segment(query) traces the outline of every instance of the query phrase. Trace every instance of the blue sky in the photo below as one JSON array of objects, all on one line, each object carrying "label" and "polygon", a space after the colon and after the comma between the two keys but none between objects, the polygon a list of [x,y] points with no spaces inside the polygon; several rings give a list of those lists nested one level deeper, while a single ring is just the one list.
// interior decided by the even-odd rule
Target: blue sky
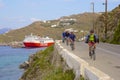
[{"label": "blue sky", "polygon": [[[105,0],[0,0],[0,28],[5,28],[5,27],[14,29],[23,27],[28,25],[35,21],[42,20],[50,20],[57,19],[63,16],[68,16],[74,14],[78,14],[86,12],[92,12],[92,8],[91,2],[94,2],[95,6],[95,12],[103,12],[105,8],[105,6],[101,4],[105,2]],[[110,11],[116,7],[120,4],[120,0],[108,0],[108,11]]]}]

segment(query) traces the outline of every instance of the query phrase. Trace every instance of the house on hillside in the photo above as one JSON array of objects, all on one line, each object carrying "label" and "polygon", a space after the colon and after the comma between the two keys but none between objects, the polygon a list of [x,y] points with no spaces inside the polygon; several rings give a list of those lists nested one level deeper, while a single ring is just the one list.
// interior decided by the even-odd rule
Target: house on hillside
[{"label": "house on hillside", "polygon": [[71,19],[73,18],[69,19],[60,19],[59,24],[59,26],[68,26],[74,24],[76,21],[76,19]]},{"label": "house on hillside", "polygon": [[55,24],[50,26],[53,28],[58,26]]}]

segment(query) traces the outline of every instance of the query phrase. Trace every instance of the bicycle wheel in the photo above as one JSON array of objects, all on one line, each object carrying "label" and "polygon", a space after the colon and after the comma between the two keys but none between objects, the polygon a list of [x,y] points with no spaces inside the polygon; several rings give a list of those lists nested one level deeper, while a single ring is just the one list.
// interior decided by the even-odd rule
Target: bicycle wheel
[{"label": "bicycle wheel", "polygon": [[66,40],[66,44],[68,47],[68,37]]},{"label": "bicycle wheel", "polygon": [[95,50],[93,49],[92,53],[94,54],[92,54],[93,60],[96,60]]},{"label": "bicycle wheel", "polygon": [[74,44],[72,43],[70,44],[71,50],[74,50]]},{"label": "bicycle wheel", "polygon": [[92,47],[89,47],[89,51],[90,49],[89,54],[91,60],[92,58],[92,53],[93,55],[92,51]]},{"label": "bicycle wheel", "polygon": [[92,55],[93,55],[91,51],[90,55],[91,53],[90,57],[92,60]]},{"label": "bicycle wheel", "polygon": [[71,48],[72,46],[72,50],[74,50],[74,44],[72,44]]}]

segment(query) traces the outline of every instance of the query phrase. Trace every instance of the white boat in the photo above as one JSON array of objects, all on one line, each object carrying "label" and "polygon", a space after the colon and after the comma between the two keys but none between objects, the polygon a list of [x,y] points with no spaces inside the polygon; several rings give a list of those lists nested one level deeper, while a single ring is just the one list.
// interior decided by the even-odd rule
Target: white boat
[{"label": "white boat", "polygon": [[25,40],[24,38],[23,43],[25,46],[26,47],[46,47],[50,46],[54,44],[54,40],[52,38],[46,37],[42,37],[34,35],[30,34],[32,35],[25,36]]}]

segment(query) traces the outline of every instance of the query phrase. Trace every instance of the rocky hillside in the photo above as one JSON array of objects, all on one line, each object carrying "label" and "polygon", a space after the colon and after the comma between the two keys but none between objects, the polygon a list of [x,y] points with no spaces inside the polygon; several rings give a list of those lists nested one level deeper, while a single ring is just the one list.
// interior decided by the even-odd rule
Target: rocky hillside
[{"label": "rocky hillside", "polygon": [[77,33],[74,33],[77,35],[77,39],[81,38],[82,37],[88,33],[87,31],[91,29],[92,27],[93,29],[93,22],[96,22],[94,23],[95,25],[95,30],[96,32],[99,36],[101,41],[107,42],[111,43],[120,44],[120,34],[119,36],[120,28],[120,6],[119,6],[112,10],[113,11],[108,12],[107,21],[108,26],[107,29],[107,39],[105,39],[105,13],[98,13],[92,14],[94,13],[88,13],[76,14],[68,16],[64,16],[56,20],[50,20],[45,22],[43,21],[38,21],[31,24],[20,29],[12,30],[7,33],[3,34],[0,35],[0,43],[4,43],[16,41],[23,41],[23,40],[25,36],[25,35],[29,35],[29,34],[33,33],[34,35],[47,36],[51,37],[55,39],[61,39],[61,34],[65,29],[72,28],[75,30],[77,30]]},{"label": "rocky hillside", "polygon": [[105,14],[104,13],[97,19],[96,26],[96,31],[99,35],[101,39],[101,40],[111,43],[120,44],[120,4],[119,6],[112,10],[113,11],[108,12],[107,25],[108,23],[107,28],[107,40],[105,40]]},{"label": "rocky hillside", "polygon": [[[0,44],[2,41],[2,43],[6,42],[4,43],[16,41],[21,41],[23,40],[25,35],[28,35],[32,33],[36,35],[44,36],[48,36],[53,38],[56,39],[61,39],[61,34],[64,30],[68,28],[72,28],[78,31],[79,32],[75,34],[79,37],[78,38],[82,35],[84,34],[79,31],[84,30],[89,30],[92,26],[93,22],[92,24],[93,20],[93,14],[91,13],[84,13],[82,14],[78,14],[67,16],[61,17],[60,19],[54,20],[50,20],[45,22],[39,21],[33,23],[20,29],[12,30],[7,33],[0,35]],[[95,15],[95,19],[99,16],[101,15],[97,13]],[[51,27],[54,26],[56,27]]]},{"label": "rocky hillside", "polygon": [[67,67],[67,65],[65,63],[65,62],[57,52],[56,49],[55,51],[53,46],[51,46],[46,49],[46,50],[38,52],[35,54],[30,56],[29,60],[28,61],[28,66],[29,67],[25,68],[25,72],[24,73],[19,80],[74,80],[75,76],[73,72],[74,71]]},{"label": "rocky hillside", "polygon": [[[57,29],[54,28],[41,26],[41,22],[35,22],[23,28],[15,30],[9,31],[9,32],[4,34],[0,36],[0,42],[7,42],[18,41],[22,41],[24,39],[25,35],[30,35],[32,33],[35,35],[45,36],[49,36],[53,38],[56,38],[58,36],[56,35],[57,34],[61,34],[61,32],[62,28],[60,31]],[[55,32],[56,30],[58,31],[56,33],[56,34],[55,34],[54,30]]]}]

